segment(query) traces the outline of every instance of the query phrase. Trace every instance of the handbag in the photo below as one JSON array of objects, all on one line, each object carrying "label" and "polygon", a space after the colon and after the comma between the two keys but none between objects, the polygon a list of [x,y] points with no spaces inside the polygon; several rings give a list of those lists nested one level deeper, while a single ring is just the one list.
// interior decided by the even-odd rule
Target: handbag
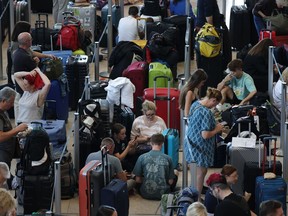
[{"label": "handbag", "polygon": [[271,30],[275,31],[277,35],[284,35],[288,34],[288,15],[286,14],[281,13],[277,10],[274,10],[271,16],[267,17],[266,20],[271,22]]}]

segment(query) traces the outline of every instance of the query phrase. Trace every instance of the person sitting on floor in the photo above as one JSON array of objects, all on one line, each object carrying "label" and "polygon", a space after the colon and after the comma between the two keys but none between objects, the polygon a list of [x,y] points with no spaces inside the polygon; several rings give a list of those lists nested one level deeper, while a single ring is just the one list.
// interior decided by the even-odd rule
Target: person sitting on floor
[{"label": "person sitting on floor", "polygon": [[248,216],[252,215],[248,205],[246,201],[243,197],[232,192],[224,176],[219,173],[214,173],[209,176],[209,177],[206,182],[212,192],[213,196],[217,197],[216,198],[221,200],[221,201],[216,207],[215,211],[214,216]]},{"label": "person sitting on floor", "polygon": [[[104,148],[105,148],[104,152],[108,152],[108,154],[106,155],[108,158],[108,164],[110,164],[110,179],[116,178],[120,179],[125,182],[127,182],[127,187],[128,189],[129,190],[133,188],[134,186],[134,180],[132,179],[130,179],[127,181],[127,173],[122,168],[120,160],[117,157],[113,156],[115,145],[114,141],[111,138],[107,137],[103,139],[101,143],[100,149]],[[93,160],[98,160],[102,161],[102,155],[101,150],[89,154],[86,160],[86,164]]]},{"label": "person sitting on floor", "polygon": [[268,201],[264,201],[260,204],[259,215],[260,216],[283,216],[285,215],[283,211],[282,203],[276,200],[266,200]]},{"label": "person sitting on floor", "polygon": [[158,133],[151,136],[152,149],[151,151],[141,155],[138,159],[134,168],[133,173],[136,177],[136,182],[141,186],[139,191],[142,197],[146,199],[160,200],[162,195],[171,191],[173,191],[177,182],[177,177],[174,173],[174,171],[171,157],[161,152],[161,149],[165,139],[163,135]]},{"label": "person sitting on floor", "polygon": [[[282,75],[283,81],[280,77],[279,79],[275,85],[273,89],[273,102],[276,108],[277,107],[281,112],[282,100],[282,81],[286,82],[287,84],[288,82],[288,67],[283,71]],[[287,101],[288,91],[286,88],[286,117],[288,114],[288,99]]]},{"label": "person sitting on floor", "polygon": [[139,155],[151,150],[150,140],[152,135],[156,133],[162,133],[167,127],[163,119],[160,117],[156,115],[156,105],[151,101],[146,100],[142,103],[142,107],[143,115],[142,115],[138,117],[133,121],[131,133],[131,140],[136,140],[137,144],[135,147],[136,153],[140,154]]},{"label": "person sitting on floor", "polygon": [[129,161],[130,156],[129,153],[130,149],[132,149],[136,143],[135,138],[134,140],[130,140],[127,144],[126,135],[126,127],[119,123],[115,123],[112,127],[111,134],[112,132],[112,140],[113,138],[115,144],[115,148],[113,154],[116,157],[120,160],[123,168],[125,170],[128,172],[132,172],[133,169],[135,164],[130,159]]},{"label": "person sitting on floor", "polygon": [[224,102],[228,102],[232,104],[233,105],[241,105],[248,104],[249,102],[257,92],[254,82],[251,76],[246,73],[242,70],[242,66],[243,64],[241,59],[234,59],[227,66],[230,72],[222,81],[218,84],[217,89],[221,91],[222,96],[222,100],[221,100],[219,105],[216,107],[220,112],[221,110],[221,106]]}]

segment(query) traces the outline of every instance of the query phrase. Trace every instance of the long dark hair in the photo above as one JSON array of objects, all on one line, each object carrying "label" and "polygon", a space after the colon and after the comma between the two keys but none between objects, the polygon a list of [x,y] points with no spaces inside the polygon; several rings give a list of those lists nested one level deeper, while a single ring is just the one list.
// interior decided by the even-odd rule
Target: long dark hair
[{"label": "long dark hair", "polygon": [[18,35],[23,32],[27,32],[30,33],[31,27],[30,23],[29,23],[25,21],[20,21],[16,23],[12,33],[11,39],[14,43],[15,42],[18,40]]},{"label": "long dark hair", "polygon": [[274,46],[274,44],[272,40],[268,38],[266,38],[260,41],[255,45],[252,47],[248,53],[248,55],[252,55],[252,56],[254,55],[263,56],[268,58],[268,52],[269,46]]},{"label": "long dark hair", "polygon": [[206,72],[202,69],[197,69],[197,70],[193,72],[188,81],[183,87],[181,90],[180,95],[179,101],[179,105],[181,109],[184,109],[185,105],[185,99],[186,95],[189,90],[194,91],[194,90],[202,81],[207,80],[208,76]]}]

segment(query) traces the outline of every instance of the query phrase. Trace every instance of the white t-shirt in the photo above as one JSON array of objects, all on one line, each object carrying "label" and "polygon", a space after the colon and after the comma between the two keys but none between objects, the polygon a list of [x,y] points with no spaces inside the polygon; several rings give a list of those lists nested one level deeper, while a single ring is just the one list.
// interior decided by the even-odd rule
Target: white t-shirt
[{"label": "white t-shirt", "polygon": [[17,122],[29,123],[32,121],[41,119],[43,114],[43,107],[45,106],[39,107],[37,106],[37,102],[40,91],[36,91],[32,93],[29,92],[25,90],[22,96],[19,101],[19,106],[18,117]]},{"label": "white t-shirt", "polygon": [[[135,40],[139,39],[137,27],[137,19],[131,16],[126,16],[128,17],[121,18],[119,22],[118,28],[119,42],[122,41],[128,41]],[[141,33],[143,30],[143,25],[139,22],[138,28]]]},{"label": "white t-shirt", "polygon": [[[273,98],[274,104],[281,112],[281,106],[282,90],[282,83],[279,79],[273,89]],[[288,101],[286,101],[286,114],[288,110]],[[288,93],[288,89],[286,89],[286,94]]]}]

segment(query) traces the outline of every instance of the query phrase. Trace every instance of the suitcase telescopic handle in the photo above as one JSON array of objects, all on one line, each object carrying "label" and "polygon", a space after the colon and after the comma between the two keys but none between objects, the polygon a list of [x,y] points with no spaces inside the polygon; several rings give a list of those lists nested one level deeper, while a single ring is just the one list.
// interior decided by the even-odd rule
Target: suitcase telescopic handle
[{"label": "suitcase telescopic handle", "polygon": [[263,154],[262,165],[262,170],[264,175],[264,168],[266,159],[265,144],[263,139],[266,137],[271,137],[271,135],[269,134],[261,134],[263,135],[259,135],[259,148],[258,167],[261,168],[261,139],[262,141],[264,146],[263,147]]},{"label": "suitcase telescopic handle", "polygon": [[170,125],[170,86],[171,78],[168,76],[163,75],[159,76],[155,76],[153,80],[154,82],[153,94],[154,93],[153,99],[156,106],[156,101],[157,97],[156,92],[156,83],[157,79],[162,78],[166,79],[168,80],[167,95],[167,127],[171,126]]},{"label": "suitcase telescopic handle", "polygon": [[270,141],[273,142],[274,140],[274,152],[273,163],[274,161],[273,166],[273,171],[276,175],[276,147],[277,137],[273,137],[272,136],[268,137],[264,137],[263,140],[263,141],[265,144],[267,140],[268,144],[268,148],[269,158],[269,167],[271,167],[271,159],[270,161],[271,156]]}]

